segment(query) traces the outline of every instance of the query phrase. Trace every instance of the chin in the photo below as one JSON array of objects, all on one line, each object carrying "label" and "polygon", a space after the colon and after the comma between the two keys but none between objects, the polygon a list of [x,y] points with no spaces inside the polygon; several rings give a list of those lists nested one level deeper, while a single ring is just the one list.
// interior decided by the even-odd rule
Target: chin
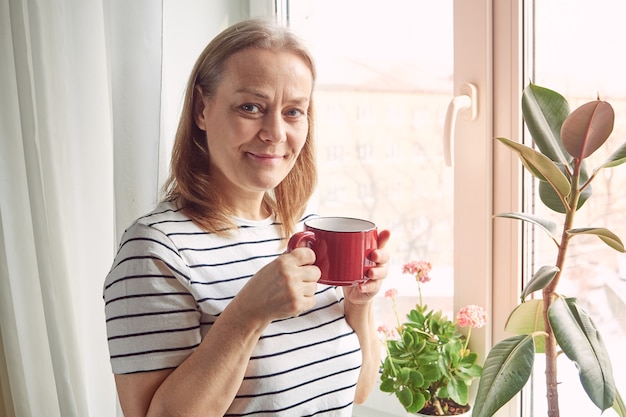
[{"label": "chin", "polygon": [[255,183],[256,188],[260,190],[267,191],[274,189],[277,186],[284,180],[286,176],[282,176],[279,178],[257,178],[256,185]]}]

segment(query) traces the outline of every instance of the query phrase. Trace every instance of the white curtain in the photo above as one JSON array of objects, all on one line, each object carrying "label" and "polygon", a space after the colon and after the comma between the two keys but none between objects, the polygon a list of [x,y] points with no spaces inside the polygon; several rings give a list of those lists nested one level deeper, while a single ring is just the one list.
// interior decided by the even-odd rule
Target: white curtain
[{"label": "white curtain", "polygon": [[113,258],[119,233],[133,218],[151,208],[157,199],[159,165],[162,1],[151,0],[0,0],[0,416],[116,416],[115,388],[108,360],[101,285]]},{"label": "white curtain", "polygon": [[196,58],[211,37],[229,24],[250,16],[273,14],[273,0],[0,0],[0,417],[107,417],[119,415],[107,348],[101,285],[112,261],[121,233],[135,218],[153,208],[158,199],[158,190],[167,172],[167,163],[187,77]]}]

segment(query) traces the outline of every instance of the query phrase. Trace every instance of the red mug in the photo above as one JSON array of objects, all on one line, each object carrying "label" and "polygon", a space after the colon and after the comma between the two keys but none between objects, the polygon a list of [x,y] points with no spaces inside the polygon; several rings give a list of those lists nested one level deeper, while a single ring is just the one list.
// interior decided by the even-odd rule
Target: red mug
[{"label": "red mug", "polygon": [[304,231],[295,233],[288,242],[288,252],[300,246],[308,246],[316,253],[316,260],[314,264],[321,269],[321,277],[319,283],[330,285],[348,286],[355,285],[366,281],[369,269],[377,264],[369,260],[370,253],[377,248],[377,241],[378,235],[376,225],[369,221],[360,219],[344,217],[317,217],[305,221]]}]

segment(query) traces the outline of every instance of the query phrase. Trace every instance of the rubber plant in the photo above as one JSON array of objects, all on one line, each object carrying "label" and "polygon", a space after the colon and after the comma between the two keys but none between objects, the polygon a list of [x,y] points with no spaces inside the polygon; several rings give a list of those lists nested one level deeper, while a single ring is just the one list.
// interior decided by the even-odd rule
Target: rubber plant
[{"label": "rubber plant", "polygon": [[[626,417],[626,407],[615,386],[610,359],[594,321],[575,298],[570,298],[558,292],[559,281],[566,278],[562,274],[570,241],[580,235],[595,235],[611,248],[620,252],[626,251],[618,235],[603,227],[574,227],[574,215],[592,195],[591,183],[601,170],[615,167],[626,162],[626,143],[622,144],[606,161],[592,171],[588,171],[585,159],[606,143],[612,131],[614,123],[614,111],[610,103],[598,99],[587,103],[570,112],[568,101],[557,92],[531,83],[524,90],[522,100],[523,117],[537,149],[503,138],[495,138],[517,153],[523,165],[539,182],[539,196],[542,204],[563,216],[562,230],[558,230],[557,222],[531,214],[521,213],[502,213],[495,216],[528,222],[546,232],[557,246],[556,264],[539,267],[522,292],[521,303],[510,313],[505,329],[515,335],[499,342],[491,349],[485,361],[472,417],[489,417],[514,397],[526,384],[532,372],[535,355],[545,354],[545,375],[549,417],[559,417],[557,365],[557,355],[562,353],[578,367],[581,385],[593,403],[602,411],[612,408],[622,417]],[[539,290],[541,295],[534,298],[529,296]]]}]

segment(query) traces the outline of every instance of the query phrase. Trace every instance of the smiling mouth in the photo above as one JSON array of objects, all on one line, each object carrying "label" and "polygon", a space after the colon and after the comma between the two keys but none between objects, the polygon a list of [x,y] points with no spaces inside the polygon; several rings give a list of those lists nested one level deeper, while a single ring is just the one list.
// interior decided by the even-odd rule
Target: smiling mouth
[{"label": "smiling mouth", "polygon": [[266,154],[248,153],[248,154],[257,159],[270,161],[273,160],[279,160],[284,158],[284,156],[282,155],[270,154]]}]

